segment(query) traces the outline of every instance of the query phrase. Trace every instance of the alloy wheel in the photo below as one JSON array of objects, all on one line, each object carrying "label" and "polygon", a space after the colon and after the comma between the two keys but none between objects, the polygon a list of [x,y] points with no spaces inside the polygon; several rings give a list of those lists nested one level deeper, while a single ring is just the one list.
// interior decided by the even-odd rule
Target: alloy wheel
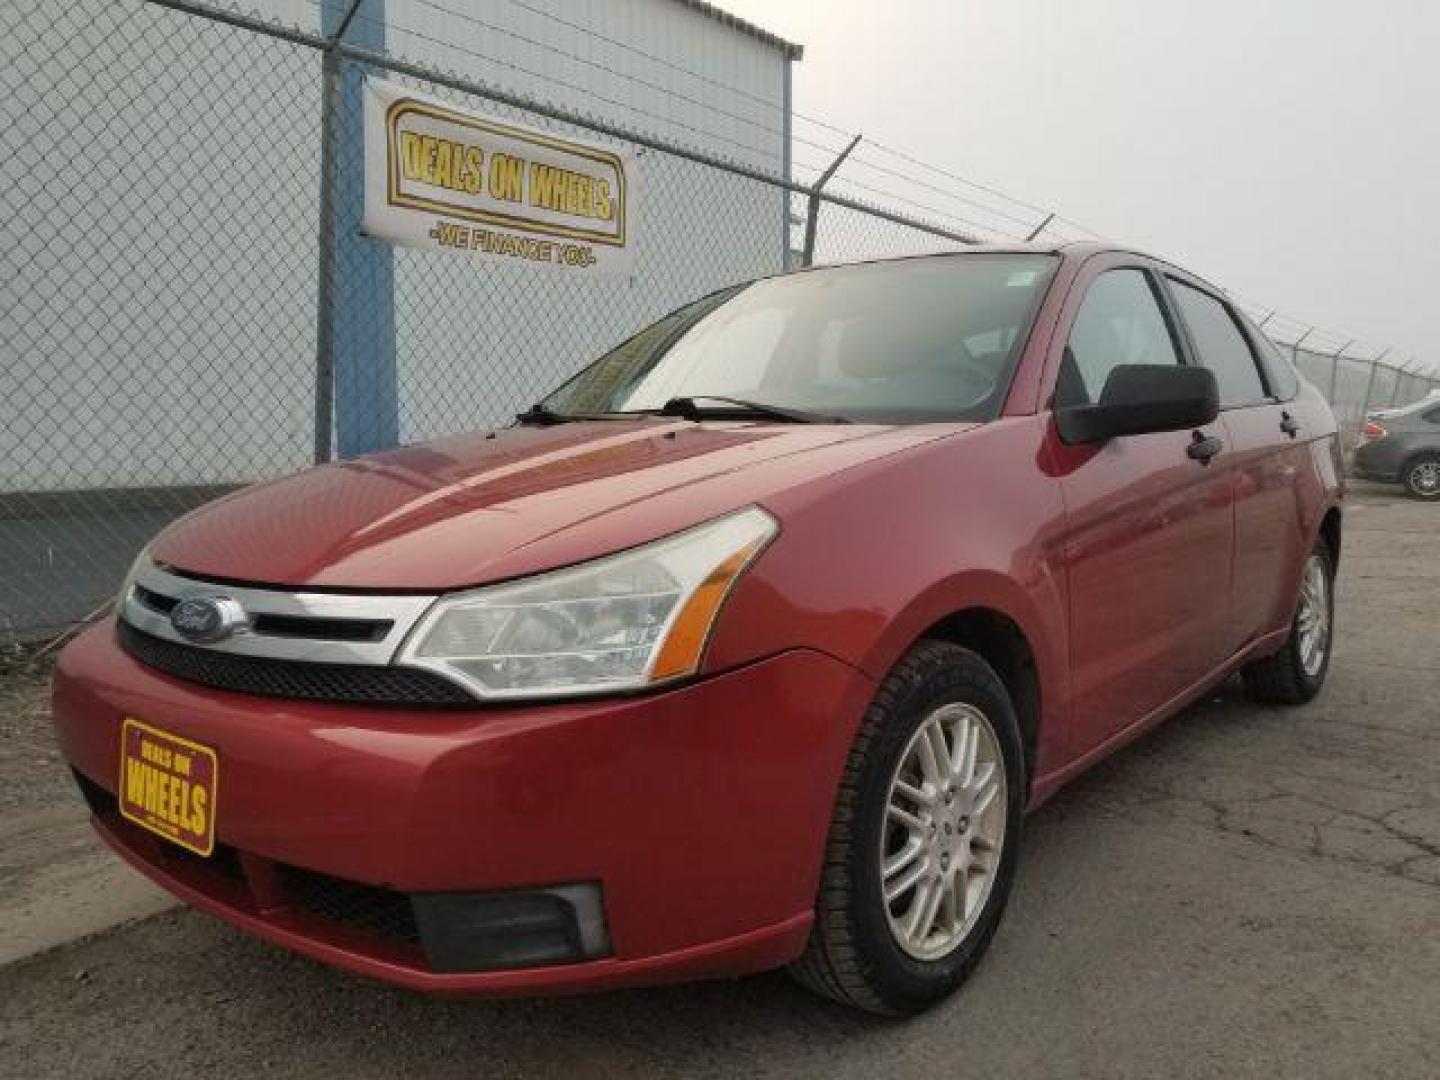
[{"label": "alloy wheel", "polygon": [[1006,775],[997,737],[986,715],[972,704],[954,703],[937,708],[918,726],[903,752],[890,783],[880,854],[881,889],[890,930],[897,945],[909,956],[931,962],[949,954],[965,939],[984,907],[1000,865],[1008,804]]},{"label": "alloy wheel", "polygon": [[1330,584],[1324,560],[1313,553],[1306,562],[1302,583],[1299,609],[1296,618],[1296,630],[1301,668],[1307,676],[1314,677],[1323,666],[1330,639],[1330,613],[1329,592]]},{"label": "alloy wheel", "polygon": [[1413,466],[1409,474],[1409,484],[1419,494],[1424,497],[1430,497],[1440,493],[1440,461],[1426,460]]}]

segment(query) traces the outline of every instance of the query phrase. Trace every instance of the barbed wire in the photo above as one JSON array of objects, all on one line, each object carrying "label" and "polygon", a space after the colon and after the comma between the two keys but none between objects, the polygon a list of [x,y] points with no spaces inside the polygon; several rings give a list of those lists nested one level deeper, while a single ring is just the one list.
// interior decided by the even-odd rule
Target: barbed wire
[{"label": "barbed wire", "polygon": [[[900,179],[1021,226],[1027,235],[1037,225],[1037,220],[1024,218],[927,183],[913,176],[874,162],[864,155],[866,146],[898,159],[907,161],[1037,214],[1041,220],[1050,216],[1096,238],[1099,234],[1048,209],[1037,206],[930,164],[880,142],[868,140],[850,163]],[[701,83],[769,108],[775,107],[773,100],[691,69],[590,27],[566,19],[552,11],[546,11],[522,0],[506,0],[510,5],[595,39]],[[592,66],[657,89],[719,114],[733,117],[728,111],[638,78],[620,73],[607,66],[562,50],[551,42],[542,42],[456,12],[435,0],[414,0],[419,4],[555,51]],[[841,136],[847,143],[855,132],[792,108],[792,117]],[[828,153],[833,158],[844,144],[821,143],[792,131],[791,142]],[[750,119],[736,117],[773,133],[776,128]],[[827,163],[805,165],[819,173]]]},{"label": "barbed wire", "polygon": [[[703,139],[723,143],[771,160],[780,156],[781,146],[765,147],[685,122],[673,116],[655,112],[638,105],[607,96],[593,88],[570,82],[552,73],[537,71],[522,64],[436,37],[424,31],[357,13],[352,22],[379,26],[390,32],[401,34],[427,43],[561,87],[589,99],[641,116],[673,128],[679,128]],[[314,7],[320,8],[324,0],[306,0]],[[397,55],[388,45],[388,39],[383,51],[387,55]]]},{"label": "barbed wire", "polygon": [[[769,108],[773,107],[773,100],[716,79],[649,52],[634,45],[608,36],[593,27],[571,22],[553,12],[538,8],[521,0],[506,0],[511,6],[520,8],[618,48],[716,88],[753,101]],[[845,132],[836,129],[841,135]]]},{"label": "barbed wire", "polygon": [[[783,138],[783,127],[724,109],[712,103],[563,48],[553,41],[545,40],[488,21],[434,0],[413,0],[417,4],[470,25],[499,34],[686,103],[693,107]],[[519,0],[507,0],[513,6],[592,37],[682,75],[773,110],[776,101],[726,83],[562,17]],[[929,183],[917,177],[869,160],[862,153],[849,163],[904,181],[1022,227],[1024,236],[1033,229],[1037,222]],[[483,59],[504,64],[541,78],[552,78],[451,42],[446,42],[411,27],[388,23],[397,32],[425,40]],[[832,159],[844,148],[842,144],[820,142],[791,131],[791,142],[827,153]],[[792,111],[794,115],[848,139],[854,134],[835,125]],[[959,215],[948,215],[974,228],[985,228],[1002,236],[1017,238],[1016,234],[974,222]],[[763,149],[711,132],[711,135],[761,154]],[[878,142],[868,144],[899,158],[909,157]],[[856,187],[878,194],[894,195],[886,190],[855,182]],[[796,162],[819,173],[828,163]],[[991,189],[992,193],[1019,206],[1020,201]],[[569,89],[588,92],[585,88],[557,80]],[[357,17],[372,24],[382,21],[362,15]],[[1047,210],[1033,208],[1042,216],[1052,214]],[[926,208],[945,217],[944,212]],[[924,207],[911,199],[909,204]],[[620,107],[635,108],[620,102]],[[700,134],[704,129],[690,128]],[[970,186],[985,190],[980,184]]]},{"label": "barbed wire", "polygon": [[[412,0],[417,4],[474,26],[535,47],[614,77],[676,99],[701,109],[782,138],[786,135],[782,126],[730,111],[708,102],[565,49],[552,42],[539,40],[514,30],[502,27],[432,0]],[[773,110],[774,104],[754,95],[757,101]],[[417,35],[417,31],[401,27],[399,32]],[[813,143],[823,149],[833,149]]]},{"label": "barbed wire", "polygon": [[[1393,346],[1378,346],[1367,343],[1357,335],[1331,330],[1274,308],[1268,307],[1232,292],[1230,296],[1276,342],[1291,348],[1301,348],[1318,355],[1327,356],[1343,354],[1344,358],[1364,362],[1375,362],[1399,371],[1400,366],[1382,363],[1386,357],[1395,353]],[[1416,363],[1416,358],[1412,355],[1409,360]]]},{"label": "barbed wire", "polygon": [[[488,21],[434,0],[413,0],[417,4],[460,21],[540,49],[766,133],[784,137],[783,127],[733,112],[703,100],[562,48],[557,44]],[[538,78],[554,81],[567,89],[596,96],[599,100],[661,121],[677,124],[696,134],[720,140],[755,153],[770,153],[769,149],[692,125],[687,125],[628,103],[606,98],[585,87],[402,24],[359,14],[354,20],[374,25]],[[695,80],[773,109],[776,101],[726,83],[519,0],[507,0],[511,5],[585,34]],[[917,177],[869,160],[863,151],[847,163],[890,176],[1017,225],[1028,234],[1037,222],[929,183]],[[935,166],[872,139],[865,145],[1000,198],[1098,237],[1096,233],[1055,213]],[[792,143],[825,152],[833,158],[842,148],[842,144],[822,142],[791,132]],[[849,139],[853,135],[839,126],[793,110],[791,115]],[[928,208],[972,227],[985,229],[1013,239],[1017,234]],[[855,186],[876,194],[898,197],[888,190],[854,181]],[[829,162],[795,161],[800,166],[820,172]],[[318,8],[323,0],[307,0]],[[924,204],[905,200],[923,208]]]},{"label": "barbed wire", "polygon": [[968,229],[975,230],[1008,240],[1023,240],[1023,236],[976,222],[970,219],[900,194],[895,191],[874,186],[855,179],[837,174],[829,186],[839,192],[854,189],[920,210],[943,222],[961,225]]}]

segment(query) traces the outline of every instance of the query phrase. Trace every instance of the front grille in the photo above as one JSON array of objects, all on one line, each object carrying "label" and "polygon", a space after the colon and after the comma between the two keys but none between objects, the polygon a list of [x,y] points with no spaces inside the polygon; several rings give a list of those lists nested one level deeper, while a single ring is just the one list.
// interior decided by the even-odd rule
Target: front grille
[{"label": "front grille", "polygon": [[410,897],[400,892],[347,880],[291,866],[277,865],[286,897],[295,908],[330,923],[341,925],[389,940],[418,943],[420,937]]},{"label": "front grille", "polygon": [[117,622],[117,638],[122,648],[140,662],[179,679],[219,689],[258,695],[342,703],[419,707],[475,706],[476,702],[466,691],[433,672],[395,667],[320,663],[252,657],[171,642],[146,634],[122,620]]},{"label": "front grille", "polygon": [[[395,625],[393,620],[257,613],[250,618],[251,629],[258,635],[335,641],[381,642]],[[160,615],[168,615],[180,601],[138,584],[134,588],[134,597],[141,604]]]},{"label": "front grille", "polygon": [[149,589],[137,583],[134,587],[134,597],[141,603],[158,613],[168,615],[179,602],[176,598],[166,596]]},{"label": "front grille", "polygon": [[380,620],[270,614],[256,614],[251,617],[252,630],[259,635],[337,641],[382,642],[394,625],[393,620]]}]

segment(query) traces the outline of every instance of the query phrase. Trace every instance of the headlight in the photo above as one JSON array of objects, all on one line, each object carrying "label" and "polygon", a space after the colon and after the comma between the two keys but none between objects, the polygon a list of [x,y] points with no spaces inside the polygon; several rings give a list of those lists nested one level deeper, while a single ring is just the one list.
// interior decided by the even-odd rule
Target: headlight
[{"label": "headlight", "polygon": [[441,598],[421,619],[396,657],[399,664],[432,669],[467,685],[480,696],[490,698],[534,697],[642,687],[691,674],[697,669],[713,623],[733,583],[779,529],[765,511],[752,507],[641,547],[559,571]]},{"label": "headlight", "polygon": [[125,576],[115,599],[114,610],[117,615],[123,612],[133,589],[136,579],[142,571],[150,565],[149,545],[145,545],[141,550],[132,563]]}]

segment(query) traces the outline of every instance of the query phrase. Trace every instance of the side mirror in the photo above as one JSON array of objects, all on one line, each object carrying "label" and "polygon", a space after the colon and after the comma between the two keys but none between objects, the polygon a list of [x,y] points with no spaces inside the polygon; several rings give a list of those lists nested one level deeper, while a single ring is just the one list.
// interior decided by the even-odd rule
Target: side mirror
[{"label": "side mirror", "polygon": [[1199,427],[1212,422],[1219,413],[1218,387],[1213,372],[1194,365],[1119,365],[1109,373],[1098,403],[1057,409],[1055,413],[1056,426],[1063,441],[1069,444],[1096,442],[1119,436],[1181,430]]}]

